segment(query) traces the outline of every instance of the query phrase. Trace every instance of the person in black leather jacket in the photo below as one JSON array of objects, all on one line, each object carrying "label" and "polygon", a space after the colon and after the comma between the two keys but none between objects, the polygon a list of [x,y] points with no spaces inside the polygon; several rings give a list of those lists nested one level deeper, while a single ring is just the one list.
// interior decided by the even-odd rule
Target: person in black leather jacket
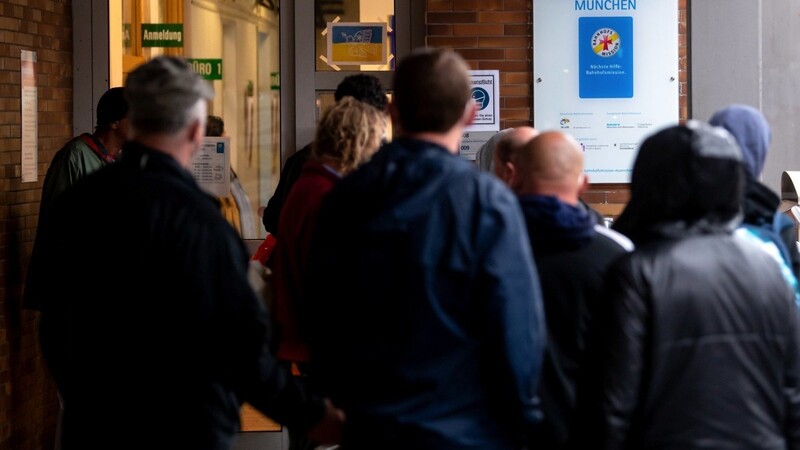
[{"label": "person in black leather jacket", "polygon": [[598,320],[594,351],[597,371],[578,394],[584,421],[581,449],[800,449],[800,333],[792,293],[783,280],[776,262],[757,246],[731,234],[740,221],[745,178],[740,152],[727,131],[690,120],[687,125],[668,128],[644,140],[633,168],[630,201],[614,228],[633,239],[637,249],[616,261],[605,278],[609,306]]}]

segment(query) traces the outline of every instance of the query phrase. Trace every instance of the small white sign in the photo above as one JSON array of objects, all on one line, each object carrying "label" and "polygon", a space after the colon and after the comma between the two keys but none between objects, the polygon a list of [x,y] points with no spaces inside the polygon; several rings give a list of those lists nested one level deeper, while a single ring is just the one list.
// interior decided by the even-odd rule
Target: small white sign
[{"label": "small white sign", "polygon": [[459,155],[468,160],[475,162],[478,150],[497,132],[493,131],[469,131],[463,133],[459,148]]},{"label": "small white sign", "polygon": [[205,190],[211,194],[218,197],[225,197],[230,195],[230,137],[205,137],[203,146],[200,149],[193,157],[192,162],[192,173],[200,186]]},{"label": "small white sign", "polygon": [[37,58],[37,52],[21,50],[21,63],[20,67],[21,79],[21,182],[36,182],[38,178],[38,118],[37,114],[38,108],[38,89],[36,84],[35,69]]},{"label": "small white sign", "polygon": [[475,118],[472,124],[467,127],[465,131],[500,131],[500,120],[499,105],[500,101],[499,88],[500,83],[498,70],[469,70],[472,81],[472,97],[478,106]]}]

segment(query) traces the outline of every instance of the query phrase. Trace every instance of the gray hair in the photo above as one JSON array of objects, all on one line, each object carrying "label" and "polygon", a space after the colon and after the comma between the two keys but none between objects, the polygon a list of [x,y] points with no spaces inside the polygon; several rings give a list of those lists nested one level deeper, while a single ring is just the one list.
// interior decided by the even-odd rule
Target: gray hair
[{"label": "gray hair", "polygon": [[192,120],[197,118],[196,104],[201,100],[210,100],[215,96],[212,87],[197,74],[185,60],[168,56],[159,56],[139,66],[127,76],[125,86],[125,96],[129,106],[129,123],[135,133],[155,134],[162,133],[174,133],[186,127]]}]

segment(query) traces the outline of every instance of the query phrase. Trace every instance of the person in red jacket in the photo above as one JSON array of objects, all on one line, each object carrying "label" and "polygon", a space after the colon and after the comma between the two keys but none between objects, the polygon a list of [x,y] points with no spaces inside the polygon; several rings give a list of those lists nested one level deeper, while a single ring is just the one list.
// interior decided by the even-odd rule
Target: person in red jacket
[{"label": "person in red jacket", "polygon": [[[385,130],[387,117],[384,111],[350,97],[346,97],[325,112],[318,126],[312,149],[311,158],[303,167],[301,174],[292,188],[281,211],[278,225],[282,232],[278,235],[273,257],[273,279],[275,291],[274,315],[277,326],[277,355],[279,359],[292,365],[293,372],[305,375],[308,370],[309,354],[307,342],[303,330],[303,298],[304,278],[311,241],[318,211],[325,196],[341,178],[367,160],[377,150]],[[293,435],[293,444],[298,444]]]}]

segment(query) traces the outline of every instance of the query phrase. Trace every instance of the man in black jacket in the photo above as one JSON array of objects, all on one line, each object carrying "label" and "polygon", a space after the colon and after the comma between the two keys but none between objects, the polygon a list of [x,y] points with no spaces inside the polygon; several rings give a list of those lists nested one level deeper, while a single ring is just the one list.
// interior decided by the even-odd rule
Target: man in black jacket
[{"label": "man in black jacket", "polygon": [[579,397],[579,404],[601,406],[581,428],[583,436],[593,439],[581,448],[686,450],[701,449],[800,449],[800,336],[793,294],[783,279],[776,261],[757,246],[731,233],[741,221],[740,207],[745,183],[741,153],[727,131],[691,120],[686,125],[667,128],[646,139],[641,146],[632,172],[631,199],[615,227],[633,240],[637,249],[615,261],[607,276],[606,291],[610,305],[595,323],[602,326],[598,336],[600,369],[593,381],[599,398]]},{"label": "man in black jacket", "polygon": [[518,197],[525,219],[542,288],[548,337],[540,390],[544,422],[539,433],[531,438],[531,448],[564,449],[572,425],[576,394],[575,387],[586,344],[587,330],[595,309],[604,307],[601,286],[607,268],[614,260],[632,249],[633,245],[627,238],[597,222],[596,216],[580,202],[580,196],[588,187],[588,177],[583,172],[583,153],[578,143],[570,136],[558,131],[547,131],[528,141],[514,141],[509,133],[502,137],[496,151],[503,149],[510,154],[503,157],[507,182]]},{"label": "man in black jacket", "polygon": [[265,308],[247,281],[248,254],[238,236],[220,214],[217,205],[202,191],[188,170],[205,133],[206,103],[214,94],[210,86],[182,59],[159,56],[130,72],[126,81],[131,137],[121,161],[92,174],[57,198],[43,234],[44,247],[40,278],[48,281],[42,290],[42,326],[51,336],[48,362],[64,399],[63,448],[182,448],[223,450],[229,448],[239,428],[239,410],[244,400],[277,421],[300,430],[311,430],[311,437],[325,442],[336,438],[331,425],[341,424],[341,416],[327,403],[315,396],[279,365],[268,350],[269,320]]}]

